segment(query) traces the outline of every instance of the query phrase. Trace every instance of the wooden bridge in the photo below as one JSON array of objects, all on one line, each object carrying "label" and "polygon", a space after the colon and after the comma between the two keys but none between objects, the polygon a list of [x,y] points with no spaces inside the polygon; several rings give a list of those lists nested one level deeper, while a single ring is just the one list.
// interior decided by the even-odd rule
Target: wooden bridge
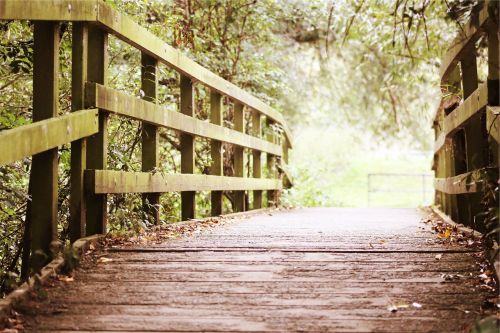
[{"label": "wooden bridge", "polygon": [[[48,1],[0,0],[0,20],[32,20],[34,24],[33,123],[0,132],[0,166],[32,156],[27,220],[30,227],[31,268],[35,269],[59,258],[58,221],[58,147],[71,142],[70,242],[107,232],[108,194],[142,193],[144,210],[151,219],[160,225],[160,193],[181,192],[182,221],[196,218],[196,191],[211,191],[211,217],[223,213],[223,195],[231,190],[234,212],[258,210],[258,214],[238,219],[198,235],[152,246],[108,248],[84,262],[84,268],[75,272],[75,281],[49,280],[47,299],[29,298],[23,306],[25,329],[33,331],[328,331],[340,332],[457,331],[469,329],[474,321],[495,311],[483,305],[497,290],[485,281],[486,266],[477,239],[464,237],[459,230],[445,227],[440,217],[411,210],[364,209],[307,209],[291,211],[259,210],[279,206],[279,191],[293,184],[287,172],[288,150],[292,148],[292,136],[282,115],[262,101],[196,63],[101,0],[56,0]],[[435,172],[436,203],[452,220],[475,228],[479,215],[486,220],[499,204],[493,188],[498,185],[499,146],[500,142],[498,8],[493,0],[478,7],[444,59],[442,69],[443,99],[436,116]],[[142,121],[142,173],[107,169],[107,126],[110,115]],[[141,99],[113,89],[107,84],[108,43],[109,34],[141,51]],[[72,23],[71,113],[61,115],[58,108],[60,23]],[[159,167],[159,129],[166,128],[180,132],[181,174],[165,174]],[[158,67],[163,64],[179,73],[179,112],[169,110],[157,103]],[[198,137],[210,139],[212,164],[209,174],[195,174],[195,141]],[[196,118],[194,85],[202,85],[210,90],[210,123]],[[488,39],[488,81],[479,83],[475,47],[481,35]],[[233,176],[223,175],[223,144],[234,147]],[[222,125],[225,107],[234,112],[231,128]],[[22,289],[1,303],[8,309],[17,294],[27,295]],[[448,233],[438,238],[433,228]],[[246,160],[252,161],[250,170],[246,170]]]}]

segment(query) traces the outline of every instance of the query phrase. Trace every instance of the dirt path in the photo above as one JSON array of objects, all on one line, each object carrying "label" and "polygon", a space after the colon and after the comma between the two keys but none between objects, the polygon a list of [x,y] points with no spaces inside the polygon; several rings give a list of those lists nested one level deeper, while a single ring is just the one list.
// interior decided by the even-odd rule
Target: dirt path
[{"label": "dirt path", "polygon": [[45,300],[28,302],[23,308],[26,330],[39,331],[299,331],[364,332],[459,332],[484,315],[486,301],[496,293],[481,285],[480,252],[473,244],[461,245],[438,238],[429,225],[421,222],[422,213],[414,210],[396,209],[326,209],[302,209],[256,216],[227,224],[199,234],[144,248],[133,247],[108,249],[100,263],[79,269],[75,274],[74,281],[51,281]]}]

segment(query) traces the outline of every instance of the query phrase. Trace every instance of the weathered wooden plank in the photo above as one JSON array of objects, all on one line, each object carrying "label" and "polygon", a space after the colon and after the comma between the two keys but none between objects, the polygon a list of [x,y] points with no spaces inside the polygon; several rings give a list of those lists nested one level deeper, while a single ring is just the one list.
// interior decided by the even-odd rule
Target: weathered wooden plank
[{"label": "weathered wooden plank", "polygon": [[[142,151],[141,155],[142,161],[142,171],[147,172],[155,170],[159,165],[159,134],[158,127],[143,121],[142,126]],[[158,60],[142,52],[141,59],[141,89],[143,93],[142,99],[155,104],[157,99],[158,77]],[[152,220],[154,224],[160,224],[160,196],[156,193],[147,193],[143,195],[143,209],[146,215]]]},{"label": "weathered wooden plank", "polygon": [[[55,248],[50,245],[57,240],[58,180],[58,148],[53,148],[33,156],[29,182],[29,194],[31,198],[28,208],[27,217],[28,231],[31,227],[30,239],[31,243],[31,268],[38,271],[53,257]],[[33,85],[33,122],[39,122],[57,116],[58,104],[59,54],[59,23],[55,22],[36,21],[34,27]],[[43,127],[34,127],[38,129]],[[47,137],[48,133],[44,132]]]},{"label": "weathered wooden plank", "polygon": [[[223,176],[223,147],[221,141],[213,140],[211,142],[211,154],[212,164],[210,170],[210,175]],[[222,126],[223,118],[223,103],[222,96],[216,91],[211,91],[210,108],[210,122],[215,125]],[[217,216],[222,214],[223,200],[223,191],[211,191],[211,216]]]},{"label": "weathered wooden plank", "polygon": [[[344,310],[343,315],[336,317],[337,312],[331,309],[320,312],[315,316],[314,310],[304,313],[302,317],[285,316],[280,313],[288,313],[301,312],[283,308],[279,309],[272,308],[262,309],[259,314],[253,311],[241,317],[241,313],[245,313],[245,309],[241,309],[240,313],[234,307],[227,309],[227,313],[220,312],[183,309],[183,315],[171,316],[175,309],[164,312],[151,312],[155,309],[143,309],[144,315],[120,314],[108,314],[104,313],[89,315],[82,314],[85,310],[76,315],[72,316],[73,320],[60,322],[57,316],[49,316],[40,319],[40,326],[34,325],[34,332],[51,332],[55,326],[59,332],[73,331],[76,327],[83,331],[89,331],[102,333],[111,331],[142,332],[146,331],[159,332],[197,332],[201,331],[214,332],[291,332],[295,331],[306,332],[334,332],[345,333],[349,332],[358,333],[381,332],[429,332],[428,328],[432,327],[431,331],[448,332],[457,332],[468,323],[472,323],[477,318],[468,311],[452,311],[442,318],[440,313],[436,312],[434,316],[427,312],[419,316],[417,311],[406,312],[406,316],[400,317],[386,316],[386,318],[369,316],[365,311],[358,311],[354,309]],[[281,314],[273,318],[275,311]],[[151,316],[145,315],[150,310]],[[130,311],[135,308],[124,308]],[[352,313],[360,313],[353,317]],[[92,321],[87,320],[92,316]]]},{"label": "weathered wooden plank", "polygon": [[187,174],[168,174],[137,172],[128,172],[105,170],[86,170],[85,176],[87,188],[95,193],[145,193],[149,192],[156,193],[170,192],[197,191],[217,191],[260,190],[281,189],[280,181],[275,179],[261,179],[219,176],[209,175]]},{"label": "weathered wooden plank", "polygon": [[497,168],[482,168],[484,169],[477,170],[463,174],[458,175],[453,177],[443,178],[436,178],[434,181],[434,185],[437,190],[444,193],[451,194],[455,194],[476,193],[482,191],[485,180],[485,173],[490,172],[498,172]]},{"label": "weathered wooden plank", "polygon": [[83,110],[70,114],[41,121],[0,132],[0,144],[2,147],[0,154],[0,165],[4,165],[29,156],[43,152],[81,138],[86,137],[97,132],[97,109]]},{"label": "weathered wooden plank", "polygon": [[[86,200],[84,192],[84,171],[86,168],[86,152],[87,142],[85,138],[71,142],[71,167],[70,182],[71,186],[70,199],[69,235],[71,243],[85,236],[86,208]],[[73,112],[84,108],[85,81],[87,81],[88,49],[88,23],[84,22],[73,22],[72,31],[72,72],[71,87],[72,91],[71,102],[71,107]],[[95,134],[98,130],[98,120],[96,113],[95,126],[95,132],[90,134]],[[80,124],[81,128],[91,128],[91,126]]]},{"label": "weathered wooden plank", "polygon": [[[181,164],[181,173],[186,174],[193,174],[195,167],[195,138],[193,135],[182,133],[180,138]],[[193,118],[195,114],[194,90],[193,83],[190,77],[181,75],[180,80],[180,112],[185,115]],[[181,218],[183,221],[195,218],[196,214],[196,199],[195,201],[196,191],[186,191],[186,190],[181,193]]]},{"label": "weathered wooden plank", "polygon": [[479,116],[480,112],[483,111],[488,103],[488,90],[487,85],[483,83],[453,111],[445,117],[443,124],[443,128],[440,135],[435,143],[434,151],[435,153],[444,147],[446,137],[449,137],[465,126],[472,118]]},{"label": "weathered wooden plank", "polygon": [[0,3],[0,19],[11,20],[37,20],[60,21],[97,21],[97,0],[58,0],[44,1],[22,0],[2,0]]},{"label": "weathered wooden plank", "polygon": [[[234,148],[234,176],[239,177],[245,177],[245,156],[243,147],[238,146]],[[233,119],[234,123],[234,129],[239,132],[244,133],[245,129],[245,114],[244,105],[235,102],[234,109]],[[234,191],[234,212],[241,212],[246,210],[246,204],[245,191]]]},{"label": "weathered wooden plank", "polygon": [[115,113],[152,124],[173,129],[189,134],[207,138],[218,141],[225,142],[272,154],[280,157],[282,153],[280,146],[252,136],[211,123],[206,122],[178,112],[167,110],[163,107],[154,104],[125,94],[104,86],[92,83],[87,83],[86,88],[86,96],[87,104],[97,107],[106,111]]},{"label": "weathered wooden plank", "polygon": [[454,40],[448,50],[442,62],[440,70],[441,80],[445,81],[456,64],[458,63],[465,52],[470,52],[476,42],[484,31],[485,26],[489,20],[488,7],[490,1],[485,1],[479,11],[473,12],[470,21],[463,27],[458,35]]},{"label": "weathered wooden plank", "polygon": [[[88,53],[87,76],[88,80],[106,85],[107,81],[108,55],[108,35],[104,32],[94,25],[89,25],[88,32]],[[93,135],[87,139],[87,168],[92,169],[107,169],[107,161],[108,139],[107,133],[108,115],[104,113],[99,113],[99,132]],[[87,210],[86,235],[102,234],[106,234],[107,214],[107,195],[103,194],[95,195],[90,192],[86,198]],[[85,101],[87,108],[89,106]]]},{"label": "weathered wooden plank", "polygon": [[125,15],[120,13],[103,2],[99,1],[97,19],[103,27],[121,39],[142,51],[147,53],[180,72],[182,74],[194,80],[202,83],[211,89],[229,97],[234,100],[258,111],[282,125],[286,134],[290,141],[292,140],[290,131],[285,122],[283,115],[257,98],[228,81],[215,74],[187,57],[180,51],[167,44]]}]

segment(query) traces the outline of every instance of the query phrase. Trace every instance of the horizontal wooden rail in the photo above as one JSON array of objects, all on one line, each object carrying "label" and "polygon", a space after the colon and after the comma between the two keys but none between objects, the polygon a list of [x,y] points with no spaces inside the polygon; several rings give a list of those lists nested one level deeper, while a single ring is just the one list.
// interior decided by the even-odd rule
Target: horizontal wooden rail
[{"label": "horizontal wooden rail", "polygon": [[122,14],[101,0],[51,0],[49,7],[45,1],[3,0],[0,3],[0,19],[17,19],[63,21],[84,21],[97,22],[102,28],[124,41],[197,82],[201,83],[222,94],[226,95],[235,101],[247,106],[259,112],[280,124],[283,129],[291,149],[292,147],[292,139],[291,132],[285,122],[283,115],[254,96],[219,76],[187,57],[180,51],[169,45],[127,16]]},{"label": "horizontal wooden rail", "polygon": [[255,190],[278,190],[282,188],[281,181],[277,179],[247,178],[208,175],[188,174],[169,174],[138,172],[129,172],[105,170],[85,170],[85,181],[87,189],[97,194],[139,193],[157,193],[187,191],[232,191]]},{"label": "horizontal wooden rail", "polygon": [[476,170],[462,174],[453,177],[443,178],[436,178],[434,181],[434,185],[436,190],[444,193],[451,194],[463,194],[481,192],[483,189],[483,185],[486,181],[487,178],[486,175],[489,172],[498,172],[498,168],[484,168],[482,169]]},{"label": "horizontal wooden rail", "polygon": [[36,122],[31,124],[0,132],[0,165],[4,165],[29,156],[34,155],[76,140],[89,136],[98,132],[98,109],[89,109],[75,112],[58,117]]},{"label": "horizontal wooden rail", "polygon": [[36,20],[59,21],[96,21],[97,13],[97,0],[67,0],[45,1],[21,0],[2,0],[0,3],[0,19],[13,20]]},{"label": "horizontal wooden rail", "polygon": [[115,113],[135,119],[147,122],[151,124],[176,130],[186,133],[232,144],[239,146],[257,150],[278,156],[282,155],[282,147],[262,139],[191,117],[178,112],[172,111],[153,103],[127,95],[110,88],[94,83],[86,83],[86,103],[109,112]]},{"label": "horizontal wooden rail", "polygon": [[445,138],[449,137],[466,124],[471,119],[484,109],[488,103],[488,88],[486,83],[483,83],[462,103],[458,107],[445,117],[443,124],[443,128],[435,143],[434,151],[435,153],[441,149],[445,142]]},{"label": "horizontal wooden rail", "polygon": [[441,78],[442,82],[445,81],[453,69],[460,60],[467,49],[474,46],[475,43],[479,38],[483,32],[485,26],[489,20],[488,8],[490,0],[484,2],[483,6],[478,13],[473,13],[473,14],[470,20],[459,33],[452,43],[443,59],[440,69]]}]

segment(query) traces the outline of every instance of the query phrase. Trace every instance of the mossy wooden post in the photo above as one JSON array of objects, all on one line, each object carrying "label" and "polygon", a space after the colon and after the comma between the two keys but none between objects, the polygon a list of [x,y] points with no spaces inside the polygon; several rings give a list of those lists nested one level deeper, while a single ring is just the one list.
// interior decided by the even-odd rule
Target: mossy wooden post
[{"label": "mossy wooden post", "polygon": [[[439,151],[435,152],[433,156],[432,171],[434,171],[434,178],[438,178],[438,173],[440,169],[440,166]],[[438,125],[438,118],[440,110],[438,109],[436,112],[435,118],[434,118],[432,127],[434,134],[434,141],[438,138],[439,134]],[[439,206],[437,207],[442,206],[441,201],[440,192],[435,189],[434,190],[434,205]]]},{"label": "mossy wooden post", "polygon": [[[266,155],[268,175],[269,178],[276,178],[275,166],[276,162],[276,158],[274,155],[267,153]],[[267,140],[274,143],[276,142],[274,131],[272,129],[273,124],[274,126],[274,121],[268,117],[266,117],[266,123],[268,132],[267,135]],[[277,205],[277,192],[274,190],[268,190],[267,193],[267,206],[272,207]]]},{"label": "mossy wooden post", "polygon": [[[95,25],[89,25],[88,32],[88,70],[87,77],[88,81],[99,83],[106,85],[107,81],[106,71],[108,64],[108,54],[107,50],[108,44],[108,34]],[[87,139],[87,169],[91,169],[102,170],[107,168],[107,133],[108,115],[105,113],[99,113],[99,132]],[[87,203],[87,214],[86,231],[87,235],[100,234],[106,233],[107,213],[107,194],[95,194],[88,192]],[[88,107],[93,105],[85,105]]]},{"label": "mossy wooden post", "polygon": [[[262,174],[261,162],[262,152],[258,150],[252,150],[253,170],[253,178],[261,178]],[[259,111],[253,110],[252,113],[252,129],[254,135],[260,138],[262,137],[262,124],[261,115]],[[262,190],[254,190],[253,193],[253,208],[256,209],[262,208]]]},{"label": "mossy wooden post", "polygon": [[497,17],[492,19],[492,21],[488,29],[488,80],[487,84],[488,86],[488,105],[493,106],[499,106],[500,104],[500,47],[499,43],[500,27],[499,25],[493,22],[499,22],[500,18],[498,12],[498,4],[497,6]]},{"label": "mossy wooden post", "polygon": [[[194,174],[195,160],[195,139],[193,135],[183,133],[180,138],[181,150],[181,173],[190,174]],[[189,77],[181,75],[180,80],[180,110],[183,114],[194,117],[194,98],[193,83]],[[196,207],[195,206],[195,191],[185,191],[181,193],[181,218],[183,221],[195,218]]]},{"label": "mossy wooden post", "polygon": [[[213,140],[211,142],[211,154],[212,164],[210,170],[210,175],[223,176],[223,149],[221,141]],[[210,122],[216,125],[222,126],[223,114],[222,96],[217,91],[211,91],[210,100]],[[223,191],[211,191],[211,216],[217,216],[222,214],[222,199]]]},{"label": "mossy wooden post", "polygon": [[[28,214],[29,223],[31,223],[31,267],[38,270],[53,257],[51,243],[57,240],[58,179],[58,149],[55,148],[33,156],[30,177],[30,188],[31,202]],[[33,121],[36,122],[57,116],[58,100],[59,42],[59,24],[51,21],[36,21],[34,25],[33,92]]]},{"label": "mossy wooden post", "polygon": [[[86,210],[86,202],[84,192],[84,171],[86,168],[86,153],[87,141],[85,138],[71,142],[71,169],[70,216],[69,229],[70,241],[73,242],[85,236]],[[88,24],[84,22],[74,22],[72,28],[72,107],[72,112],[84,109],[84,87],[87,80],[88,33]]]},{"label": "mossy wooden post", "polygon": [[[449,140],[446,140],[444,148],[445,162],[444,160],[445,172],[445,177],[452,177],[456,175],[456,169],[457,157],[463,155],[463,147],[457,145],[456,134]],[[459,67],[457,65],[446,80],[446,85],[447,83],[449,93],[454,94],[458,94],[460,90],[461,80]],[[453,194],[446,194],[446,214],[450,216],[453,220],[458,221],[459,219],[459,215],[457,201],[457,196]],[[444,109],[444,116],[448,115],[454,109]]]},{"label": "mossy wooden post", "polygon": [[[239,177],[244,177],[245,175],[244,168],[245,170],[245,160],[244,147],[238,146],[234,146],[234,170],[235,172],[234,176]],[[245,129],[245,123],[244,106],[240,103],[234,103],[234,130],[244,133]],[[234,210],[237,212],[241,212],[246,210],[245,203],[246,203],[245,196],[245,191],[234,191]]]},{"label": "mossy wooden post", "polygon": [[[435,178],[445,178],[444,169],[444,149],[439,149],[441,150],[436,151],[434,155],[434,164]],[[437,140],[441,133],[443,127],[442,124],[442,116],[443,112],[442,105],[442,101],[441,104],[437,111],[433,126],[434,126],[435,141]],[[435,204],[438,205],[443,212],[447,209],[445,209],[446,201],[445,194],[435,188]]]},{"label": "mossy wooden post", "polygon": [[[142,122],[142,171],[147,172],[155,171],[159,164],[159,134],[158,127],[154,125]],[[141,88],[143,93],[142,97],[144,100],[156,103],[157,99],[158,77],[158,60],[143,52],[141,56]],[[145,213],[156,225],[160,224],[160,193],[147,193],[143,195],[143,209]]]},{"label": "mossy wooden post", "polygon": [[[491,21],[497,22],[497,25],[492,22],[488,30],[488,106],[500,106],[500,46],[499,40],[500,32],[500,26],[498,23],[500,21],[500,14],[498,10],[498,4],[497,7],[497,17]],[[490,161],[491,165],[495,165],[500,168],[500,149],[497,141],[493,140],[490,145],[490,149],[493,150],[491,154]],[[487,131],[495,131],[494,126],[489,126]],[[498,123],[497,115],[493,118]]]},{"label": "mossy wooden post", "polygon": [[[470,172],[486,166],[486,158],[485,149],[487,146],[487,140],[485,122],[485,117],[480,116],[469,120],[464,127],[465,135],[466,170],[460,173]],[[475,49],[469,49],[460,62],[462,77],[462,81],[463,99],[466,100],[478,87],[478,78],[476,54]],[[471,226],[477,214],[481,212],[481,207],[482,193],[472,193],[465,195],[458,195],[459,212],[461,221],[457,221]]]}]

